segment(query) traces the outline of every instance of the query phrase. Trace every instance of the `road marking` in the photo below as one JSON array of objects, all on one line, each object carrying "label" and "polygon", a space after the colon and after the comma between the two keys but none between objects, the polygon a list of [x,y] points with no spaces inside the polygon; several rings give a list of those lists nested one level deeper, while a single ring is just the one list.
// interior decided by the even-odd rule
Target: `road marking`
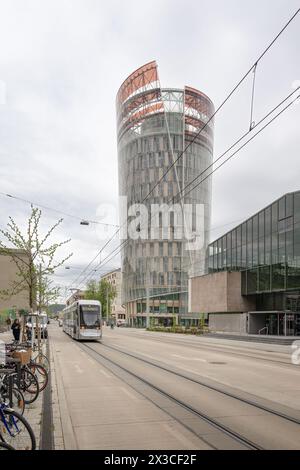
[{"label": "road marking", "polygon": [[77,372],[81,374],[83,373],[83,371],[78,364],[74,364],[74,366]]},{"label": "road marking", "polygon": [[105,376],[105,377],[110,378],[111,378],[111,375],[110,375],[103,370],[101,369],[99,369],[99,372]]},{"label": "road marking", "polygon": [[221,379],[221,380],[215,375],[210,374],[206,374],[202,372],[200,373],[194,370],[190,369],[186,369],[185,367],[181,367],[177,365],[176,367],[185,371],[185,372],[189,372],[193,374],[197,375],[203,378],[208,378],[214,381],[215,382],[232,387],[236,387],[240,389],[241,390],[245,391],[245,390],[235,385],[225,381]]},{"label": "road marking", "polygon": [[87,357],[86,360],[91,363],[93,364],[97,361],[91,359],[90,357]]},{"label": "road marking", "polygon": [[[184,449],[185,448],[190,449],[190,448],[192,444],[190,440],[186,437],[183,434],[179,429],[172,429],[172,427],[168,424],[167,423],[163,423],[163,426],[169,434],[171,434],[176,440],[180,442]],[[199,439],[201,439],[200,436]]]},{"label": "road marking", "polygon": [[129,391],[124,387],[120,387],[123,392],[132,399],[136,400],[137,397],[132,393]]},{"label": "road marking", "polygon": [[147,354],[143,353],[140,352],[139,354],[143,356],[151,359],[158,360],[157,358]]},{"label": "road marking", "polygon": [[201,358],[197,358],[187,357],[175,354],[170,355],[172,356],[180,359],[191,361],[194,361],[207,362],[207,360]]}]

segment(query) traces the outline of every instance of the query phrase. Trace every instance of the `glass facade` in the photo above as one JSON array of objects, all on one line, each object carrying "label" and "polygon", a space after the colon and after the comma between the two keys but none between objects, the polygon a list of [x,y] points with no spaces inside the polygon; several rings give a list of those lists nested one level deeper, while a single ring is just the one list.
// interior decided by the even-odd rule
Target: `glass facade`
[{"label": "glass facade", "polygon": [[276,302],[276,296],[262,296],[260,300],[261,306],[265,308],[270,301],[270,309],[275,307],[281,309],[291,306],[299,308],[300,282],[300,191],[287,194],[214,242],[209,245],[208,264],[208,271],[213,272],[225,270],[236,271],[242,271],[242,295],[263,294],[295,291],[293,304],[289,295],[279,296]]},{"label": "glass facade", "polygon": [[[145,204],[149,215],[147,222],[147,237],[128,238],[122,250],[122,301],[126,304],[136,301],[137,314],[150,313],[185,313],[187,309],[187,295],[188,277],[193,266],[197,265],[196,261],[204,259],[209,240],[205,237],[209,233],[211,213],[211,178],[207,180],[181,199],[183,204],[204,204],[204,247],[195,251],[187,251],[185,241],[176,237],[174,215],[170,215],[168,234],[165,234],[161,218],[155,232],[151,232],[151,204],[166,204],[170,205],[178,203],[177,194],[184,195],[184,187],[212,163],[213,153],[213,120],[199,136],[198,133],[214,112],[212,102],[202,93],[186,86],[184,90],[172,89],[161,89],[159,81],[156,62],[152,62],[142,67],[129,76],[122,85],[117,96],[117,118],[119,173],[119,195],[127,197],[125,217],[121,210],[121,222],[128,219],[127,213],[134,204]],[[145,229],[142,218],[140,231],[145,235]],[[204,272],[205,261],[197,268]],[[172,300],[165,300],[168,294],[172,295]],[[186,152],[181,152],[190,144]],[[149,306],[145,300],[150,298]],[[172,170],[167,171],[173,165]]]}]

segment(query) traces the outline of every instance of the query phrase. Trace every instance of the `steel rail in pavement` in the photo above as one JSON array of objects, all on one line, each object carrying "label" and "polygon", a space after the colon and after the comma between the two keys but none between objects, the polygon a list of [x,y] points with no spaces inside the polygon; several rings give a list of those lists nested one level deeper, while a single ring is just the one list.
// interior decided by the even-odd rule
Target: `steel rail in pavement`
[{"label": "steel rail in pavement", "polygon": [[[262,447],[222,424],[200,411],[176,398],[172,395],[146,380],[145,378],[141,377],[123,366],[122,366],[112,359],[100,353],[90,346],[85,343],[77,343],[78,347],[93,357],[93,354],[87,351],[92,351],[96,356],[100,357],[122,371],[125,372],[157,392],[163,396],[196,416],[210,425],[233,439],[237,442],[244,445],[248,450],[264,450]],[[146,395],[144,395],[146,398],[172,417],[201,440],[205,442],[212,447],[214,447],[209,443],[177,417],[159,406]],[[95,358],[99,363],[118,376],[119,375],[114,372],[99,359]],[[133,387],[135,387],[131,384],[129,385]]]}]

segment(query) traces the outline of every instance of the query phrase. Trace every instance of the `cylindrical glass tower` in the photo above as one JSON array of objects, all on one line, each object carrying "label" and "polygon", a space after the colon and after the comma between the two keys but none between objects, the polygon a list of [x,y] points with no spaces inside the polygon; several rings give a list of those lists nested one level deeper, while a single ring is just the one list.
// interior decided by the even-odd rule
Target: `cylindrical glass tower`
[{"label": "cylindrical glass tower", "polygon": [[[119,195],[128,199],[121,204],[121,225],[130,221],[134,212],[133,208],[134,204],[143,204],[148,212],[148,218],[144,211],[136,230],[141,233],[122,242],[122,270],[123,276],[122,297],[127,313],[133,324],[144,326],[151,320],[157,323],[169,324],[174,322],[174,317],[180,317],[187,313],[187,298],[188,276],[204,272],[205,252],[209,241],[208,236],[211,214],[211,177],[205,178],[208,173],[203,171],[213,162],[213,120],[200,132],[214,112],[214,107],[210,99],[199,91],[189,87],[182,89],[161,88],[155,61],[141,67],[130,75],[122,84],[117,95],[117,124],[119,171]],[[192,249],[177,229],[180,225],[185,230],[201,233],[202,243],[194,244]],[[164,229],[163,214],[155,215],[155,208],[164,204],[170,208],[169,227]],[[201,174],[197,182],[206,179],[194,189],[195,183],[187,186],[194,178]],[[181,209],[181,219],[175,217],[174,204]],[[155,227],[155,220],[159,225]],[[167,171],[172,164],[171,170]]]}]

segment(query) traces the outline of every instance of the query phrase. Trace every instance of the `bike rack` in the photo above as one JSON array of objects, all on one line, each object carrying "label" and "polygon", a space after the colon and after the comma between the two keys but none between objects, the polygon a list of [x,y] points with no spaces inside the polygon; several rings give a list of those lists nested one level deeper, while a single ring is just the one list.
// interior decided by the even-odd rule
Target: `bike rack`
[{"label": "bike rack", "polygon": [[259,336],[263,330],[266,330],[266,335],[268,335],[268,326],[264,327],[258,331]]}]

